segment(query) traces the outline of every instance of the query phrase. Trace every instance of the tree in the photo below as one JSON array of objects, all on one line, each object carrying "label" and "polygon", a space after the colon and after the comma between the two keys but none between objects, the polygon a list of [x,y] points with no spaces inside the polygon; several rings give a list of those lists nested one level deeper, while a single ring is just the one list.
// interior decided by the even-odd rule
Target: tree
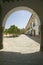
[{"label": "tree", "polygon": [[4,35],[5,33],[7,35],[8,33],[8,29],[5,29],[4,31]]},{"label": "tree", "polygon": [[16,35],[20,34],[20,30],[17,26],[13,25],[12,25],[7,29],[5,29],[4,34],[12,34],[12,36],[18,36]]},{"label": "tree", "polygon": [[9,27],[11,28],[8,29],[8,33],[14,35],[12,36],[19,34],[20,32],[20,30],[17,26],[13,25]]}]

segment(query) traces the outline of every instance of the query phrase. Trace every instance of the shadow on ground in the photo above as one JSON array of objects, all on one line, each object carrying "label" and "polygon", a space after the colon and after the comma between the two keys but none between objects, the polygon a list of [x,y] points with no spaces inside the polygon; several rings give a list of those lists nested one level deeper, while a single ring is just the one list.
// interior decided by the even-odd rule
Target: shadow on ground
[{"label": "shadow on ground", "polygon": [[29,34],[26,34],[26,36],[39,43],[40,45],[41,41],[41,38],[39,37],[30,36]]},{"label": "shadow on ground", "polygon": [[23,54],[14,52],[0,51],[0,65],[43,65],[43,52],[39,52],[27,54]]},{"label": "shadow on ground", "polygon": [[19,37],[19,35],[17,36],[2,36],[5,38],[14,38]]}]

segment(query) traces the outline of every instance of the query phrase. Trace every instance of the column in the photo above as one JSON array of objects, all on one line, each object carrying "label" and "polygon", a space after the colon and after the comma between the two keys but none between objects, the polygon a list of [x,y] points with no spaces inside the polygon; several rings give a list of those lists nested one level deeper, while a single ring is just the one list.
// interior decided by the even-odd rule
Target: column
[{"label": "column", "polygon": [[0,26],[0,49],[4,48],[3,47],[3,27]]},{"label": "column", "polygon": [[0,49],[4,48],[3,47],[3,32],[2,21],[2,8],[0,4]]},{"label": "column", "polygon": [[43,51],[43,23],[41,26],[41,40],[40,51]]}]

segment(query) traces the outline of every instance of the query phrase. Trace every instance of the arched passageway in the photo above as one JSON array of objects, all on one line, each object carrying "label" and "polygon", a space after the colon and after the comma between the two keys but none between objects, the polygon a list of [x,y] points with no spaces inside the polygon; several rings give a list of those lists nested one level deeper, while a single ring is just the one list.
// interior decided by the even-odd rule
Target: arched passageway
[{"label": "arched passageway", "polygon": [[[33,12],[35,11],[30,8],[26,7],[17,7],[13,9],[8,12],[5,17],[3,21],[2,27],[4,28],[6,23],[6,21],[10,15],[14,12],[22,10],[27,10],[25,11],[31,12],[34,17],[35,20],[34,21],[37,20],[36,23],[37,21],[39,25],[40,24],[40,20],[37,14],[35,13],[37,12]],[[29,25],[28,23],[27,27]],[[25,23],[25,22],[24,21],[24,23]],[[22,37],[22,36],[21,35],[21,37]],[[33,22],[33,21],[32,21],[32,22]]]},{"label": "arched passageway", "polygon": [[[34,1],[29,0],[29,1],[24,0],[26,1],[18,1],[20,2],[16,1],[12,2],[13,1],[11,0],[11,3],[9,0],[8,2],[4,1],[5,2],[1,1],[0,6],[1,12],[0,10],[1,17],[0,18],[1,19],[0,22],[1,20],[0,25],[1,32],[0,30],[1,34],[0,32],[0,39],[1,37],[0,42],[0,49],[1,49],[3,45],[2,46],[2,41],[3,37],[2,39],[3,35],[2,37],[3,33],[3,20],[6,14],[12,9],[19,6],[24,6],[32,8],[37,14],[39,14],[40,19],[41,23],[41,44],[40,48],[42,52],[43,50],[43,17],[42,19],[43,15],[42,12],[43,14],[43,8],[40,6],[43,6],[43,5],[42,1],[38,0],[39,1],[32,0]],[[37,4],[38,5],[35,4],[36,2]],[[21,4],[20,5],[20,3],[21,3]],[[6,4],[7,4],[7,5],[6,6]],[[16,4],[17,4],[17,5],[16,6]]]}]

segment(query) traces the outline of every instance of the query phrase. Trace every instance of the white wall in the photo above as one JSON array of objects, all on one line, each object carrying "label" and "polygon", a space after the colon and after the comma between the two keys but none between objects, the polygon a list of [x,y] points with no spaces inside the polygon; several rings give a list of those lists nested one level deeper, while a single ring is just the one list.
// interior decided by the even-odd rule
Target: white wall
[{"label": "white wall", "polygon": [[36,18],[35,20],[35,26],[33,28],[35,31],[35,35],[39,35],[39,26],[40,24],[38,20]]}]

